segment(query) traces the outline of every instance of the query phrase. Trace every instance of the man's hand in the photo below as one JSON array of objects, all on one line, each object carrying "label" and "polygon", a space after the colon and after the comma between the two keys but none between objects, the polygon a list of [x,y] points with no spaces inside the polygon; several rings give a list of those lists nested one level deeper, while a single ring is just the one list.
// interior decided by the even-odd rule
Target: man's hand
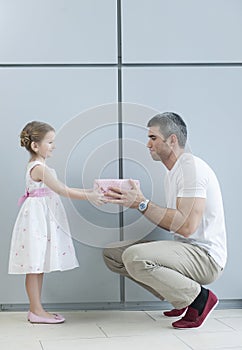
[{"label": "man's hand", "polygon": [[129,181],[131,186],[131,190],[122,190],[121,188],[117,187],[110,187],[106,193],[104,194],[107,198],[107,203],[118,204],[126,207],[133,208],[137,209],[141,201],[145,200],[145,198],[140,189],[139,189],[134,181],[130,179]]}]

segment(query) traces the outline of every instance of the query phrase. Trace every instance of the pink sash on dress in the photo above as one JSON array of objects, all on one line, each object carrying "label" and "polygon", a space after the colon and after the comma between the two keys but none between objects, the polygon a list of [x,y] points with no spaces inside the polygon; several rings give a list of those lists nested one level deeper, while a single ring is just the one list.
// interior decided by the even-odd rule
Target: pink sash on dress
[{"label": "pink sash on dress", "polygon": [[18,203],[19,207],[28,197],[43,197],[51,195],[54,192],[48,188],[40,188],[35,190],[34,190],[30,192],[26,191],[26,193],[22,196],[19,198]]}]

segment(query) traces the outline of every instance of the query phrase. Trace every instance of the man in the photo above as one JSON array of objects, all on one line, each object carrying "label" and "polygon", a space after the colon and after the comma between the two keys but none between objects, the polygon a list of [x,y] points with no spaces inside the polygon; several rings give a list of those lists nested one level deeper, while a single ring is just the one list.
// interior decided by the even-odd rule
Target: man
[{"label": "man", "polygon": [[127,191],[112,187],[106,195],[113,198],[108,202],[121,205],[139,210],[146,218],[160,227],[169,231],[174,236],[174,240],[164,240],[144,243],[138,242],[124,246],[104,248],[104,260],[108,267],[112,270],[130,278],[150,291],[162,300],[167,299],[175,308],[163,313],[167,316],[185,316],[172,323],[173,327],[182,329],[196,328],[202,325],[211,311],[215,308],[219,299],[209,290],[202,286],[214,281],[222,274],[227,258],[225,220],[221,193],[218,181],[213,171],[204,161],[185,150],[187,135],[186,125],[180,116],[175,113],[166,112],[155,116],[148,123],[149,130],[148,134],[149,140],[147,146],[153,159],[162,162],[167,169],[167,177],[165,181],[165,188],[167,199],[167,207],[163,208],[144,197],[140,190],[131,179],[132,189]]}]

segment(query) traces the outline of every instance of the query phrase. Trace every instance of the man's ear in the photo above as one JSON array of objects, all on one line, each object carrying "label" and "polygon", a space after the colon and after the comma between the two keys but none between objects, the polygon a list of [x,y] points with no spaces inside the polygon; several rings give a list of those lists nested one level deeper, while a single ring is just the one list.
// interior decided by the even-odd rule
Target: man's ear
[{"label": "man's ear", "polygon": [[177,143],[177,138],[175,134],[171,134],[167,139],[166,142],[169,146],[169,147],[173,148]]},{"label": "man's ear", "polygon": [[173,146],[178,143],[178,140],[176,135],[175,134],[171,134],[170,137],[170,144]]}]

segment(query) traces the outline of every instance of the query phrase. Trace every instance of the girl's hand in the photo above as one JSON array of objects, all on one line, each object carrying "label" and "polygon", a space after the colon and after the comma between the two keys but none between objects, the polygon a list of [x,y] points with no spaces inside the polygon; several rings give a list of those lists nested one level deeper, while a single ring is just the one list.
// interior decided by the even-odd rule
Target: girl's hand
[{"label": "girl's hand", "polygon": [[86,193],[87,200],[88,200],[95,205],[99,206],[107,202],[107,200],[104,195],[100,188],[99,188],[92,190],[88,190]]}]

